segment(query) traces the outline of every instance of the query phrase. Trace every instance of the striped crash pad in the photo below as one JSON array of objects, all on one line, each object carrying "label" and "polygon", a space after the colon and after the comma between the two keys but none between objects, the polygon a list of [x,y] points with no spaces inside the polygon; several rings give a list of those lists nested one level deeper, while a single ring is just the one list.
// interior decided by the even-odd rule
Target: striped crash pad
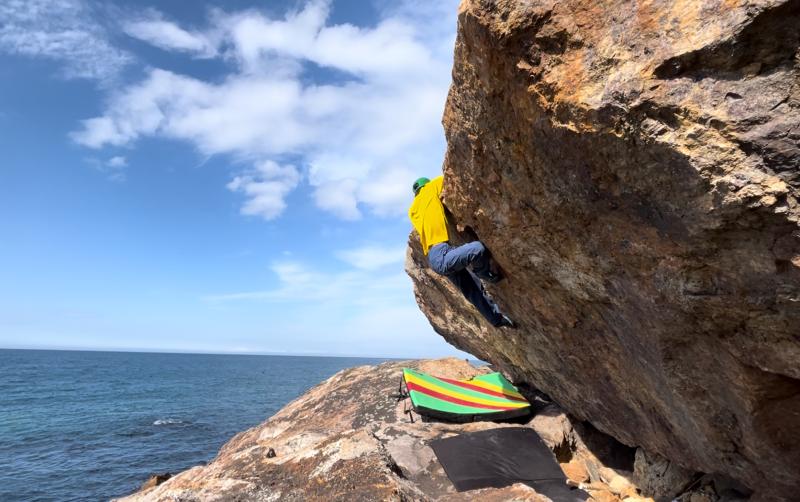
[{"label": "striped crash pad", "polygon": [[530,404],[509,381],[497,372],[479,376],[469,380],[458,380],[436,377],[404,367],[403,379],[414,409],[420,415],[457,422],[464,422],[507,419],[528,415],[531,410]]}]

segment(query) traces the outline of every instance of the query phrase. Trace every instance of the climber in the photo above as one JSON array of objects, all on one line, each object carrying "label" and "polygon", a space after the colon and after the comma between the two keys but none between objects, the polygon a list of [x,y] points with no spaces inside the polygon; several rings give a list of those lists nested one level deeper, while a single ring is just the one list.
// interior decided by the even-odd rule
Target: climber
[{"label": "climber", "polygon": [[443,175],[431,180],[427,178],[419,178],[413,183],[414,200],[409,210],[409,217],[419,236],[423,251],[427,256],[432,270],[439,274],[446,276],[493,326],[516,328],[515,323],[506,315],[500,312],[497,307],[487,295],[481,283],[476,276],[490,283],[495,283],[502,279],[501,275],[491,269],[489,252],[479,240],[455,247],[450,245],[445,210],[440,198],[443,184]]}]

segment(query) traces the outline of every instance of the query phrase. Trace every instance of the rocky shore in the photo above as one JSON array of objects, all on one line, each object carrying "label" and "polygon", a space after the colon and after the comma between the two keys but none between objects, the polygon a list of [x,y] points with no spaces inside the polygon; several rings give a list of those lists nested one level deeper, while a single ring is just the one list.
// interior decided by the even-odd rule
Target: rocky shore
[{"label": "rocky shore", "polygon": [[577,421],[532,388],[521,389],[535,406],[533,416],[511,423],[484,422],[457,424],[427,420],[415,413],[407,414],[408,403],[396,398],[403,366],[445,377],[463,379],[490,371],[458,359],[389,362],[381,365],[358,367],[342,371],[301,396],[264,423],[232,438],[209,465],[195,467],[158,484],[154,483],[119,501],[322,501],[463,501],[548,500],[524,484],[457,493],[427,443],[436,438],[498,427],[526,427],[534,429],[550,447],[569,479],[582,484],[594,500],[605,502],[679,498],[683,502],[710,502],[719,500],[720,491],[730,502],[738,499],[721,478],[704,477],[682,469],[658,457],[625,446],[583,422]]}]

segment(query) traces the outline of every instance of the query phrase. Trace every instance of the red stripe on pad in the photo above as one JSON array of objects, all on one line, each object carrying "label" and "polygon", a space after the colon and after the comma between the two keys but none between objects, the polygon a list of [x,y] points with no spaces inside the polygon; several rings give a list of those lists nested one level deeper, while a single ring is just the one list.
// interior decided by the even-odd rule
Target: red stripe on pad
[{"label": "red stripe on pad", "polygon": [[476,408],[498,410],[513,410],[519,408],[512,407],[488,405],[472,402],[449,396],[421,386],[411,382],[407,382],[406,384],[409,391],[413,390],[432,397],[455,404]]},{"label": "red stripe on pad", "polygon": [[436,377],[439,379],[448,383],[461,387],[490,395],[520,402],[527,402],[527,400],[523,398],[518,397],[491,390],[485,389],[485,388],[462,381],[445,378],[441,377]]}]

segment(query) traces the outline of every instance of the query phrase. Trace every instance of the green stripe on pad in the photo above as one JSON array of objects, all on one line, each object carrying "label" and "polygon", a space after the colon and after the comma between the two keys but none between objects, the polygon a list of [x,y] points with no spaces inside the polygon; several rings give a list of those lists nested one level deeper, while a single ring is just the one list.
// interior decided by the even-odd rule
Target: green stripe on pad
[{"label": "green stripe on pad", "polygon": [[473,380],[491,384],[496,385],[506,391],[512,392],[518,394],[519,392],[517,388],[512,384],[499,372],[492,373],[478,376],[472,379]]},{"label": "green stripe on pad", "polygon": [[416,391],[411,391],[410,395],[415,405],[424,407],[444,412],[459,414],[475,414],[496,413],[500,410],[496,410],[481,408],[475,408],[445,401]]},{"label": "green stripe on pad", "polygon": [[[515,401],[507,398],[491,395],[449,383],[432,376],[406,368],[403,371],[427,383],[431,383],[449,391],[458,393],[467,396],[486,400],[501,406],[508,405],[509,402],[519,404],[519,401]],[[506,385],[511,386],[510,390],[517,391],[499,373],[490,375],[483,375],[488,376],[499,375],[499,378],[506,383]],[[501,385],[500,381],[495,378],[491,380],[483,380],[484,382]],[[487,410],[481,409],[482,413]],[[480,377],[473,379],[477,381]]]}]

